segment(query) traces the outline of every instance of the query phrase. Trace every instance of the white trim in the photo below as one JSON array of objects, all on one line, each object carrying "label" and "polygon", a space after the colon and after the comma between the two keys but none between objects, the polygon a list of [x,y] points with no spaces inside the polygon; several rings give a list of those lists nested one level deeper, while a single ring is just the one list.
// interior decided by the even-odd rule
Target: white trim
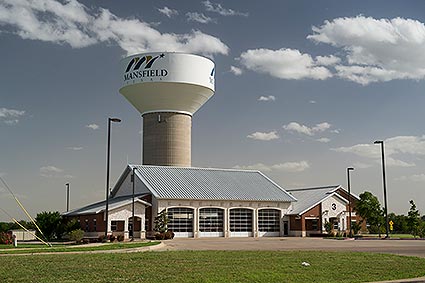
[{"label": "white trim", "polygon": [[[313,208],[319,204],[320,204],[324,201],[333,196],[335,196],[348,204],[348,200],[347,200],[338,194],[339,193],[334,192],[321,199],[312,205],[305,209],[296,215],[301,215],[305,213],[309,210]],[[291,214],[289,215],[293,215],[295,214]]]},{"label": "white trim", "polygon": [[174,232],[176,238],[193,238],[194,234],[193,232]]},{"label": "white trim", "polygon": [[260,230],[259,235],[259,237],[278,237],[280,236],[280,232],[261,232]]},{"label": "white trim", "polygon": [[146,111],[141,113],[142,118],[143,116],[143,115],[147,114],[160,113],[172,113],[183,114],[187,115],[191,117],[193,117],[193,113],[187,111],[171,110],[154,110],[150,111]]},{"label": "white trim", "polygon": [[253,232],[230,232],[230,237],[253,237]]},{"label": "white trim", "polygon": [[199,237],[224,237],[224,232],[199,232]]}]

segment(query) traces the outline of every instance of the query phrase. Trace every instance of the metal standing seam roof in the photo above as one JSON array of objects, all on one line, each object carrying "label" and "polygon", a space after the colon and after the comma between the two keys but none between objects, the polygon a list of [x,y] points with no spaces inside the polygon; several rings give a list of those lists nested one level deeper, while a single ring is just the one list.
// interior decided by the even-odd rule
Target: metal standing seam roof
[{"label": "metal standing seam roof", "polygon": [[[95,203],[76,209],[72,210],[68,212],[62,213],[62,215],[69,216],[81,215],[90,214],[96,214],[101,212],[105,210],[106,208],[106,201],[101,201],[96,203]],[[132,197],[131,195],[129,196],[124,196],[112,198],[109,199],[108,210],[112,210],[119,207],[132,203]],[[142,194],[140,194],[136,196],[135,202],[136,201],[142,203],[147,206],[151,206],[150,204],[142,200],[138,199],[136,198],[141,195]]]},{"label": "metal standing seam roof", "polygon": [[292,205],[292,210],[289,211],[288,214],[293,215],[301,215],[321,202],[332,195],[337,195],[339,198],[344,199],[343,197],[336,193],[337,188],[343,188],[338,185],[333,186],[319,187],[311,188],[293,189],[289,189],[286,191],[292,195],[292,196],[296,197],[298,201]]},{"label": "metal standing seam roof", "polygon": [[273,201],[292,202],[297,200],[289,194],[282,188],[264,175],[258,171],[227,169],[197,168],[189,167],[154,166],[147,165],[129,165],[130,168],[136,167],[137,175],[157,199],[185,199],[208,200],[260,201]]}]

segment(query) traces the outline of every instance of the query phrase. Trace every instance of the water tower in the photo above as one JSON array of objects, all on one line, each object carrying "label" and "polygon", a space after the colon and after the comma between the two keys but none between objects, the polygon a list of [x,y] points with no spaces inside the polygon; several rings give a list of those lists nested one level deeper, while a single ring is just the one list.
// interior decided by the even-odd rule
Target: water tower
[{"label": "water tower", "polygon": [[143,164],[148,165],[183,166],[191,167],[191,132],[192,116],[214,93],[214,83],[215,67],[214,62],[207,58],[197,55],[178,53],[164,52],[160,53],[146,53],[134,55],[124,58],[121,62],[122,85],[119,91],[141,114],[143,118]]}]

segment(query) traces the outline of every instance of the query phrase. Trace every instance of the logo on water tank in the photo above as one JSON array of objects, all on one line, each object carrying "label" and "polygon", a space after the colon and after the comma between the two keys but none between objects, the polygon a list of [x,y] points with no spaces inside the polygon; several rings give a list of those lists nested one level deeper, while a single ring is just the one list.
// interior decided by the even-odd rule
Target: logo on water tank
[{"label": "logo on water tank", "polygon": [[155,57],[148,55],[141,57],[136,56],[131,59],[126,68],[124,76],[124,81],[138,79],[158,77],[164,77],[168,75],[168,71],[165,69],[157,69],[151,68],[157,60],[162,58],[166,55],[163,53]]}]

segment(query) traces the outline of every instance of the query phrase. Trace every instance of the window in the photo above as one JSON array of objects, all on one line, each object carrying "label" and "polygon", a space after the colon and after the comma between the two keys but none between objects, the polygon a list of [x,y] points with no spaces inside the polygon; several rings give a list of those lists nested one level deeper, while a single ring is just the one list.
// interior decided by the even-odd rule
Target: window
[{"label": "window", "polygon": [[179,208],[172,208],[168,209],[168,229],[173,231],[174,232],[193,232],[193,209],[181,207],[177,207]]},{"label": "window", "polygon": [[218,208],[202,208],[204,209],[200,209],[199,217],[199,221],[200,231],[203,232],[223,232],[224,216],[223,210]]},{"label": "window", "polygon": [[259,210],[258,215],[259,231],[264,232],[279,232],[280,228],[279,224],[280,222],[280,211],[275,209],[261,209],[263,210]]},{"label": "window", "polygon": [[97,224],[96,219],[93,219],[93,229],[95,233],[97,230]]},{"label": "window", "polygon": [[111,221],[111,231],[117,231],[117,221]]},{"label": "window", "polygon": [[318,220],[317,219],[313,219],[312,222],[312,230],[318,230]]},{"label": "window", "polygon": [[89,232],[89,220],[87,219],[85,219],[85,232]]},{"label": "window", "polygon": [[253,215],[252,211],[253,210],[240,208],[241,209],[234,209],[230,210],[230,230],[233,232],[252,232],[252,225]]}]

